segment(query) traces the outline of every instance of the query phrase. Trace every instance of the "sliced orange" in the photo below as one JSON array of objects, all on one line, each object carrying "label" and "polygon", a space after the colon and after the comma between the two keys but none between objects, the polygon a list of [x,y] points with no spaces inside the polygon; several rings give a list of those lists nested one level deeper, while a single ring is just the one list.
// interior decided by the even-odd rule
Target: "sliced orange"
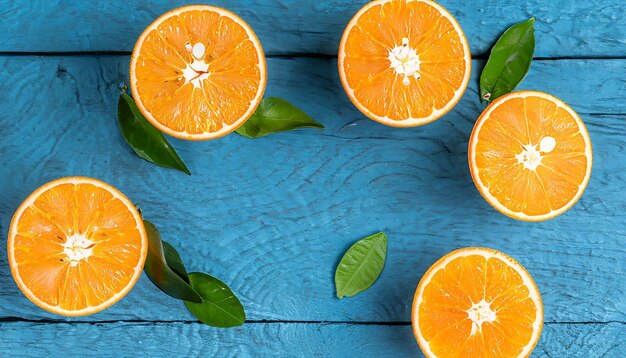
[{"label": "sliced orange", "polygon": [[590,177],[592,165],[592,148],[590,139],[584,124],[578,115],[562,101],[546,93],[531,91],[523,91],[508,94],[497,99],[485,110],[476,123],[470,139],[468,154],[471,174],[479,191],[488,202],[502,213],[516,219],[528,221],[540,221],[550,219],[563,213],[575,204],[585,190]]},{"label": "sliced orange", "polygon": [[148,240],[141,216],[128,198],[111,186],[98,180],[82,177],[67,177],[45,184],[30,195],[17,210],[12,220],[8,237],[8,256],[12,274],[16,283],[29,300],[45,310],[65,316],[80,316],[98,312],[110,306],[127,294],[134,285],[142,272],[148,249]]},{"label": "sliced orange", "polygon": [[339,49],[338,66],[342,84],[349,98],[362,113],[374,120],[386,125],[398,127],[409,127],[422,125],[440,118],[453,108],[463,95],[469,81],[471,70],[471,54],[466,38],[459,24],[447,10],[431,0],[376,0],[365,5],[352,19],[343,33]]},{"label": "sliced orange", "polygon": [[179,138],[193,140],[206,140],[223,136],[237,129],[252,115],[262,98],[266,84],[266,63],[261,45],[254,32],[246,22],[233,13],[218,7],[203,5],[192,5],[183,7],[167,12],[152,23],[139,37],[132,54],[130,66],[130,81],[132,94],[141,112],[155,127],[168,134]]},{"label": "sliced orange", "polygon": [[417,288],[413,304],[412,316],[413,330],[419,346],[427,357],[495,357],[528,357],[539,340],[543,323],[543,308],[540,294],[530,274],[516,261],[502,252],[485,248],[464,248],[447,254],[432,265],[422,278]]}]

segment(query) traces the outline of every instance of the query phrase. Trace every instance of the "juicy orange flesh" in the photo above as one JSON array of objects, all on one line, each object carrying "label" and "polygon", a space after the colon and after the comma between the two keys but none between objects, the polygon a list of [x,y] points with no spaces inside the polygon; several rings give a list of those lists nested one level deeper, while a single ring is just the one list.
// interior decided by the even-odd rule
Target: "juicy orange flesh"
[{"label": "juicy orange flesh", "polygon": [[[513,98],[503,103],[493,111],[485,121],[479,132],[475,153],[475,160],[482,183],[500,204],[515,212],[522,212],[528,215],[542,215],[564,207],[574,199],[586,175],[589,160],[585,153],[586,143],[576,120],[567,110],[542,97],[530,96],[523,98]],[[518,162],[515,155],[521,154],[524,145],[532,144],[538,147],[544,137],[553,137],[556,141],[556,146],[550,153],[542,153],[541,164],[534,170],[525,169],[523,164]]]},{"label": "juicy orange flesh", "polygon": [[[177,132],[185,132],[191,134],[200,134],[208,132],[216,132],[242,118],[251,105],[257,94],[261,81],[260,59],[254,44],[243,27],[232,19],[209,10],[196,10],[184,12],[167,18],[145,37],[136,63],[136,90],[144,106],[159,123]],[[205,45],[205,51],[200,60],[208,64],[209,77],[199,82],[202,86],[196,87],[190,82],[186,82],[183,72],[187,66],[193,64],[195,59],[190,49],[197,43]]]},{"label": "juicy orange flesh", "polygon": [[[519,273],[498,258],[487,258],[481,255],[471,255],[453,259],[446,266],[435,273],[430,282],[424,289],[419,310],[419,328],[423,337],[428,343],[431,350],[436,356],[445,357],[453,356],[462,357],[511,357],[518,356],[531,339],[533,331],[532,325],[536,318],[537,307],[529,296],[529,291]],[[472,334],[473,321],[469,319],[467,311],[475,304],[483,300],[490,303],[490,309],[496,312],[496,319],[491,322],[485,322]]]},{"label": "juicy orange flesh", "polygon": [[[110,299],[128,285],[141,258],[142,237],[135,218],[126,205],[106,190],[91,184],[61,184],[42,193],[22,214],[17,224],[17,233],[14,239],[14,255],[18,275],[34,296],[50,306],[57,306],[66,311],[75,311],[96,306]],[[63,246],[67,238],[75,234],[83,235],[94,243],[92,255],[72,266]]]},{"label": "juicy orange flesh", "polygon": [[[374,6],[364,12],[350,31],[345,43],[345,56],[343,68],[348,85],[354,92],[354,96],[361,105],[377,116],[398,120],[429,117],[435,109],[441,109],[453,99],[456,90],[462,86],[467,65],[461,35],[454,28],[453,24],[431,5],[421,2],[393,1]],[[403,84],[404,75],[398,75],[390,66],[389,51],[402,44],[403,38],[408,38],[408,47],[415,49],[420,61],[420,80],[410,76],[410,85]]]}]

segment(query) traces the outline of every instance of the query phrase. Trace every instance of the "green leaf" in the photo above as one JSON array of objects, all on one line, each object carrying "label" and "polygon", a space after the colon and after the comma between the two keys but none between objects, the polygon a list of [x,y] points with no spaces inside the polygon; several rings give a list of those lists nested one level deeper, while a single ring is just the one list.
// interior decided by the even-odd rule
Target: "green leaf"
[{"label": "green leaf", "polygon": [[315,128],[324,129],[325,127],[313,119],[301,110],[284,100],[276,97],[269,97],[262,100],[258,107],[251,117],[240,127],[235,132],[247,138],[257,138],[265,136],[272,133],[282,132],[300,128]]},{"label": "green leaf", "polygon": [[174,247],[165,241],[161,240],[162,244],[166,262],[170,269],[173,271],[186,282],[189,283],[189,279],[188,274],[185,267],[179,254]]},{"label": "green leaf", "polygon": [[535,17],[512,26],[501,36],[492,49],[486,65],[482,72],[480,80],[480,95],[482,100],[487,101],[491,101],[514,90],[521,82],[529,71],[533,57],[535,48],[535,42],[534,29]]},{"label": "green leaf", "polygon": [[338,298],[348,297],[353,296],[369,288],[378,278],[382,272],[385,264],[387,247],[387,237],[385,233],[380,232],[357,242],[349,248],[342,258],[335,272],[335,283]]},{"label": "green leaf", "polygon": [[120,96],[118,103],[118,119],[123,136],[126,141],[133,149],[138,156],[150,162],[160,166],[179,170],[191,175],[189,170],[173,148],[161,132],[149,123],[143,116],[136,105],[133,99],[127,93],[123,92]]},{"label": "green leaf", "polygon": [[209,275],[198,272],[193,272],[188,275],[192,286],[203,298],[203,303],[184,302],[189,311],[202,322],[211,326],[224,328],[242,325],[246,320],[244,309],[239,300],[226,284],[219,280]]},{"label": "green leaf", "polygon": [[[150,280],[160,289],[171,297],[187,301],[202,302],[202,298],[190,285],[185,279],[187,274],[179,255],[171,245],[162,242],[158,230],[153,224],[148,221],[144,220],[144,224],[149,240],[149,246],[148,253],[144,267],[144,270]],[[164,253],[164,244],[167,249]],[[170,266],[174,266],[173,270]]]}]

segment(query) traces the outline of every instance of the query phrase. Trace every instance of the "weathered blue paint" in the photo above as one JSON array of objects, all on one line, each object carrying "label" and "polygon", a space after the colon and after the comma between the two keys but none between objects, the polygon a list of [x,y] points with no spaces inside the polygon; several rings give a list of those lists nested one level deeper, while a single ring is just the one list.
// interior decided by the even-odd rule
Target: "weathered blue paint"
[{"label": "weathered blue paint", "polygon": [[[623,103],[614,102],[615,94],[625,90],[602,76],[625,66],[624,60],[602,61],[561,60],[536,62],[523,88],[542,88],[566,100],[583,115],[592,137],[596,161],[591,182],[581,201],[565,215],[549,222],[536,224],[516,222],[497,213],[478,196],[467,171],[466,145],[473,123],[481,110],[475,79],[461,103],[446,118],[421,128],[402,130],[379,125],[358,114],[343,94],[337,78],[334,59],[273,59],[268,62],[270,76],[267,94],[285,97],[328,126],[325,132],[309,130],[276,135],[253,141],[233,135],[216,141],[197,143],[172,140],[195,175],[190,177],[151,165],[134,156],[120,137],[114,113],[119,83],[125,81],[128,57],[15,57],[1,58],[6,80],[0,86],[1,98],[14,98],[0,115],[1,151],[5,156],[0,198],[0,222],[5,232],[15,207],[37,186],[59,176],[80,174],[101,178],[118,187],[142,207],[145,216],[158,224],[165,238],[179,248],[191,270],[209,271],[228,282],[245,304],[249,319],[260,320],[409,322],[412,293],[424,270],[438,257],[459,246],[482,245],[504,250],[520,260],[533,274],[543,294],[547,322],[590,322],[625,321],[626,315],[625,286],[620,274],[624,272],[625,194],[616,188],[623,187],[626,162],[619,159],[626,145]],[[354,298],[337,300],[333,293],[332,272],[341,254],[352,241],[378,230],[386,230],[390,239],[388,264],[380,280],[370,290]],[[108,310],[81,321],[193,319],[179,303],[173,302],[143,278],[130,295]],[[59,319],[32,306],[12,283],[4,255],[0,258],[0,317],[21,317],[31,319]],[[583,97],[573,84],[582,83],[590,92]],[[41,88],[47,88],[45,97],[31,97]]]},{"label": "weathered blue paint", "polygon": [[[460,104],[442,120],[417,129],[388,128],[367,119],[354,109],[340,87],[334,58],[287,57],[268,60],[269,77],[267,94],[286,98],[326,125],[326,131],[304,130],[251,140],[234,135],[206,143],[172,141],[194,176],[153,166],[136,157],[120,136],[115,115],[119,83],[127,82],[128,56],[78,54],[57,56],[0,56],[0,152],[3,158],[0,180],[0,233],[4,240],[13,211],[32,190],[51,179],[68,175],[88,175],[108,181],[128,195],[181,253],[189,269],[209,272],[223,279],[241,297],[249,320],[271,322],[247,324],[239,329],[219,330],[196,324],[181,304],[160,293],[144,276],[126,298],[102,313],[78,319],[64,319],[38,309],[22,296],[10,276],[5,253],[0,254],[0,356],[19,353],[36,356],[100,354],[166,356],[262,356],[266,355],[405,356],[419,354],[408,324],[413,291],[424,271],[440,256],[458,247],[477,245],[501,249],[518,259],[532,273],[543,295],[547,323],[535,356],[623,357],[626,350],[626,247],[625,149],[626,145],[626,60],[550,59],[536,61],[521,88],[547,91],[569,103],[586,121],[594,147],[594,168],[589,187],[579,203],[565,215],[545,223],[521,223],[496,213],[477,193],[470,179],[466,160],[468,135],[483,106],[478,100],[477,79],[483,62],[475,60],[471,85]],[[174,2],[109,1],[96,4],[51,1],[42,3],[12,2],[0,8],[0,51],[128,51],[141,28],[165,9],[178,5]],[[461,20],[476,53],[483,53],[505,25],[533,14],[538,16],[538,56],[624,56],[624,23],[610,20],[626,11],[622,2],[604,1],[532,1],[520,6],[492,0],[476,3],[442,1]],[[270,53],[334,53],[342,28],[363,1],[257,1],[220,1],[249,20]],[[334,297],[333,271],[342,253],[355,240],[382,229],[389,235],[388,263],[380,279],[369,291],[340,301]],[[310,28],[311,17],[321,30]]]},{"label": "weathered blue paint", "polygon": [[[422,357],[413,337],[410,325],[359,325],[340,323],[249,323],[242,327],[233,329],[218,329],[191,322],[162,322],[152,323],[120,322],[101,324],[75,324],[59,323],[10,322],[0,324],[2,352],[10,352],[12,357],[28,351],[31,356],[64,358],[69,356],[178,357],[348,357]],[[541,338],[532,357],[580,357],[591,358],[622,357],[626,349],[626,327],[620,323],[603,324],[546,324]]]},{"label": "weathered blue paint", "polygon": [[[484,54],[506,27],[533,16],[537,18],[537,57],[589,56],[626,56],[626,7],[623,0],[528,0],[524,1],[478,0],[473,1],[439,0],[458,20],[467,35],[473,54]],[[182,5],[199,3],[193,0],[68,1],[56,0],[36,1],[4,1],[0,9],[0,19],[4,19],[0,27],[0,51],[73,51],[130,51],[142,30],[162,13]],[[341,35],[350,19],[367,0],[215,0],[202,2],[224,7],[237,13],[253,27],[268,54],[336,54]]]}]

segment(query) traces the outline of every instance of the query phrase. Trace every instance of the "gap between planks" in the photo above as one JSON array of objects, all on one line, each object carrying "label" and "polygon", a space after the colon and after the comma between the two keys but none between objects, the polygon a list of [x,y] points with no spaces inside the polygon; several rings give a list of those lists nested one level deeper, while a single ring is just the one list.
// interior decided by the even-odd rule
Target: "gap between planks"
[{"label": "gap between planks", "polygon": [[[170,321],[166,320],[161,321],[149,320],[113,320],[91,321],[71,321],[48,319],[34,320],[36,319],[25,319],[17,317],[8,317],[0,319],[0,324],[5,323],[26,323],[49,324],[88,324],[92,325],[115,324],[119,323],[140,324],[204,324],[196,320],[174,320]],[[394,322],[372,321],[332,321],[292,320],[287,321],[279,320],[247,320],[245,324],[299,324],[325,325],[352,325],[375,326],[410,326],[411,322],[404,321]],[[625,321],[603,321],[599,322],[591,321],[568,321],[564,322],[544,322],[544,325],[604,325],[615,324],[626,325]]]},{"label": "gap between planks", "polygon": [[[129,56],[133,53],[129,51],[80,51],[58,52],[34,52],[12,51],[0,51],[0,56],[45,56],[56,57],[89,56]],[[626,60],[626,56],[556,56],[554,57],[534,57],[533,61],[548,61],[571,60]],[[266,58],[277,58],[281,59],[296,58],[336,58],[337,54],[309,53],[266,53]],[[487,53],[472,55],[472,60],[485,60],[489,57]]]}]

